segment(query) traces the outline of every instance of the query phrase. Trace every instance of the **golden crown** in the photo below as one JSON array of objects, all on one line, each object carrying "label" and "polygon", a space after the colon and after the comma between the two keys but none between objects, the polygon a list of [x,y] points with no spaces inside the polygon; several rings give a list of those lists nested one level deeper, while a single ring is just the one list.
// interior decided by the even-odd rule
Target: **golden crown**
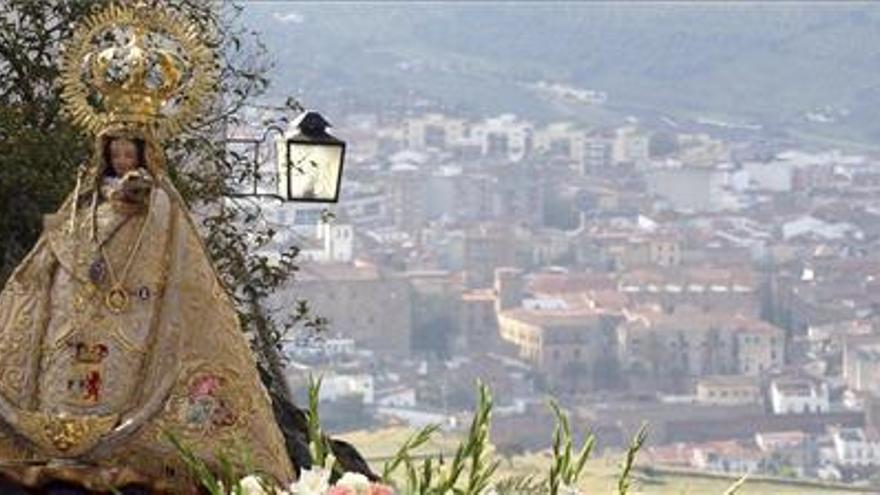
[{"label": "golden crown", "polygon": [[108,350],[107,346],[104,344],[90,344],[79,342],[73,345],[77,361],[83,363],[90,363],[95,364],[99,363],[107,356]]},{"label": "golden crown", "polygon": [[217,67],[214,53],[202,39],[202,33],[193,25],[166,11],[141,4],[133,7],[114,5],[86,19],[68,43],[62,63],[62,94],[67,112],[75,123],[96,134],[111,125],[123,123],[142,124],[153,128],[156,137],[165,138],[180,131],[187,122],[197,117],[200,106],[214,90],[217,78]]}]

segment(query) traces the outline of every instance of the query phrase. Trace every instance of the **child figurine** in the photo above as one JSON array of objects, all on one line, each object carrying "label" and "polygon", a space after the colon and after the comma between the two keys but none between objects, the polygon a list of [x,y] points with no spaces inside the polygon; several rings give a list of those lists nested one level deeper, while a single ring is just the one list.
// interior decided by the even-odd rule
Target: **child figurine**
[{"label": "child figurine", "polygon": [[136,141],[124,138],[115,138],[107,144],[104,154],[105,160],[109,166],[104,169],[101,187],[103,197],[111,201],[116,211],[122,213],[133,213],[142,212],[146,205],[153,183],[152,177],[144,166],[144,157],[143,144]]}]

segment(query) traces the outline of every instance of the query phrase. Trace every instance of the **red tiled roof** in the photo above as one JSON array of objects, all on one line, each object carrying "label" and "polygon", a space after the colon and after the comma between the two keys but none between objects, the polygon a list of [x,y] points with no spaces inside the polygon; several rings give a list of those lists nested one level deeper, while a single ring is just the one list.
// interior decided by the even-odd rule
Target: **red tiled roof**
[{"label": "red tiled roof", "polygon": [[649,447],[645,449],[644,453],[639,455],[644,455],[644,465],[650,465],[683,466],[689,466],[691,462],[693,454],[693,448],[690,444],[678,443],[673,445],[655,446]]},{"label": "red tiled roof", "polygon": [[576,292],[585,292],[591,290],[615,290],[617,286],[616,281],[610,276],[603,274],[584,273],[568,274],[546,273],[539,273],[531,276],[531,279],[528,283],[527,288],[530,292],[538,294],[556,294]]},{"label": "red tiled roof", "polygon": [[582,327],[586,325],[594,325],[602,315],[598,312],[581,310],[532,310],[521,308],[517,308],[502,312],[502,316],[521,321],[528,324],[539,326],[549,326],[560,327],[565,326],[578,327]]}]

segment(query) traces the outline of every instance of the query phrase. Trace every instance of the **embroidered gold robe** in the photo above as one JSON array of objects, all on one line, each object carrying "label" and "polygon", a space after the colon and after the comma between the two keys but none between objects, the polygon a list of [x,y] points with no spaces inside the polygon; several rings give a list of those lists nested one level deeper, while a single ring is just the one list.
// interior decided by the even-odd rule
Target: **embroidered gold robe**
[{"label": "embroidered gold robe", "polygon": [[[69,231],[69,204],[47,219],[43,236],[8,281],[0,297],[0,465],[7,474],[34,484],[51,477],[69,478],[97,489],[133,482],[146,482],[154,488],[187,493],[187,471],[164,432],[172,433],[206,462],[216,462],[218,452],[226,451],[233,460],[244,451],[255,469],[286,483],[294,476],[265,391],[230,298],[220,283],[186,209],[173,186],[163,176],[152,190],[146,212],[118,213],[109,201],[98,204],[94,214],[87,206],[77,209],[74,234]],[[106,301],[113,280],[108,273],[95,273],[96,269],[115,272],[128,296],[127,308],[116,313]],[[102,259],[100,245],[108,259],[103,265],[94,261]]]}]

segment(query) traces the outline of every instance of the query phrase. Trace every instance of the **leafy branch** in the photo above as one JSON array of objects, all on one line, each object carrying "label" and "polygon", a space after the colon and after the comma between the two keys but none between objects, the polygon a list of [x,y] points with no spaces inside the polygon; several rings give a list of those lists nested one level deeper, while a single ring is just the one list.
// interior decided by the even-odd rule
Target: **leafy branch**
[{"label": "leafy branch", "polygon": [[392,459],[384,464],[381,478],[384,482],[389,483],[394,472],[409,459],[411,459],[412,452],[427,443],[430,439],[439,429],[439,425],[433,424],[425,427],[410,435],[404,443],[400,447]]},{"label": "leafy branch", "polygon": [[190,447],[170,431],[163,431],[162,435],[174,448],[196,482],[211,495],[245,495],[241,482],[241,473],[253,473],[253,462],[245,449],[238,449],[238,463],[233,460],[227,452],[215,452],[216,466],[212,466],[195,453]]},{"label": "leafy branch", "polygon": [[618,480],[618,491],[619,495],[625,495],[629,492],[632,470],[635,463],[635,459],[638,452],[643,446],[647,438],[647,425],[643,424],[638,431],[632,440],[624,459],[621,473]]},{"label": "leafy branch", "polygon": [[556,420],[556,425],[553,438],[553,461],[551,465],[549,477],[549,488],[551,495],[558,495],[561,486],[572,487],[576,485],[595,444],[595,436],[590,433],[577,455],[573,455],[573,440],[569,420],[555,401],[551,401],[550,406],[554,413]]},{"label": "leafy branch", "polygon": [[334,467],[325,465],[332,451],[327,438],[324,434],[321,426],[319,413],[320,391],[323,377],[315,378],[309,375],[308,394],[308,404],[307,419],[309,443],[313,462],[317,466],[330,468]]}]

